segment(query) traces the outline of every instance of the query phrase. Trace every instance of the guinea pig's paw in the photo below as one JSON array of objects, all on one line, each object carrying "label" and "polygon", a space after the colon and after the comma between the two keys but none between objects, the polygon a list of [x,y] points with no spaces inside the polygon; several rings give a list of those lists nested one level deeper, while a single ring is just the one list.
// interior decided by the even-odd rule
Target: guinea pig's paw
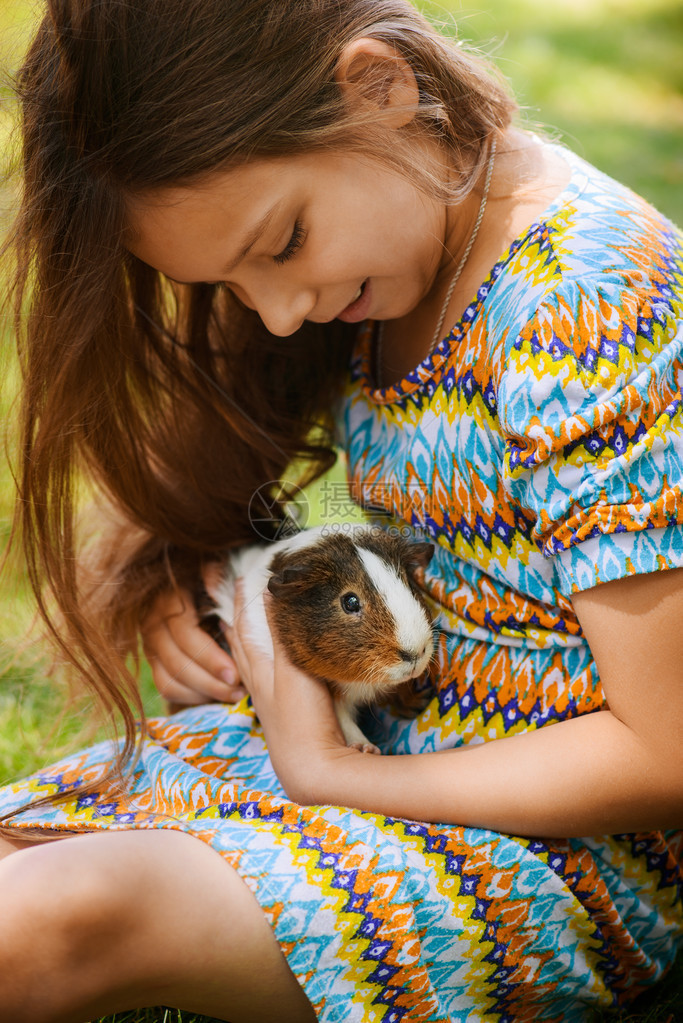
[{"label": "guinea pig's paw", "polygon": [[357,741],[349,744],[349,748],[358,749],[360,752],[381,755],[381,750],[375,745],[367,741]]}]

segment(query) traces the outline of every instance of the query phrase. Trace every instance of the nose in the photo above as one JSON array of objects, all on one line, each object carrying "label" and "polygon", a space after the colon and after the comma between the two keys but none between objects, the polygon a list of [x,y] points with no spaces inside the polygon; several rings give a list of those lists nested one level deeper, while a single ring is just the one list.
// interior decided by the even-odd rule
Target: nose
[{"label": "nose", "polygon": [[274,335],[284,337],[291,335],[300,327],[314,309],[316,302],[315,294],[311,288],[280,286],[276,288],[270,286],[256,294],[252,292],[249,303],[258,313],[267,329]]},{"label": "nose", "polygon": [[423,644],[421,649],[407,650],[403,649],[399,649],[398,653],[401,660],[407,663],[415,663],[423,657],[424,657],[428,649],[429,643]]}]

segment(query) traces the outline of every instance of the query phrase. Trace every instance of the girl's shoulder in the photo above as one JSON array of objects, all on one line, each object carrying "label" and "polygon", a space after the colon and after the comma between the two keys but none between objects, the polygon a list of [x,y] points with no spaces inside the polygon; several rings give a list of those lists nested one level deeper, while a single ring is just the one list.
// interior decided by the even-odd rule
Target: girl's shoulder
[{"label": "girl's shoulder", "polygon": [[562,158],[570,169],[570,177],[566,185],[549,205],[519,244],[528,260],[530,247],[535,246],[544,263],[553,262],[556,280],[583,280],[612,278],[623,282],[624,286],[639,288],[668,277],[680,285],[683,266],[683,233],[676,225],[641,196],[600,170],[566,147],[557,143],[545,142],[547,149]]},{"label": "girl's shoulder", "polygon": [[546,424],[552,407],[556,420],[589,423],[605,415],[605,403],[645,405],[654,379],[662,392],[669,392],[658,377],[683,360],[683,234],[672,222],[641,197],[567,149],[553,145],[572,169],[568,183],[528,231],[513,244],[495,281],[496,299],[489,307],[488,328],[496,347],[495,373],[500,416],[512,430],[523,433],[538,416]]},{"label": "girl's shoulder", "polygon": [[567,148],[554,143],[543,143],[567,162],[571,172],[565,186],[529,228],[515,240],[491,274],[492,300],[489,305],[490,322],[499,337],[505,336],[510,346],[517,338],[538,332],[538,322],[561,324],[571,334],[579,325],[582,333],[592,333],[605,316],[612,320],[632,319],[636,308],[672,320],[683,320],[683,233],[665,216],[639,195],[594,167]]}]

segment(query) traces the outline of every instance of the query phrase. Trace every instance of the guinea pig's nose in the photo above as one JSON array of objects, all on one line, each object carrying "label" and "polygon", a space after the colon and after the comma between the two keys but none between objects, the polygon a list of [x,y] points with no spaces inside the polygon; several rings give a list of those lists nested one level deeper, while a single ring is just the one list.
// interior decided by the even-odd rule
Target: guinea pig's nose
[{"label": "guinea pig's nose", "polygon": [[417,664],[418,661],[425,656],[430,648],[430,644],[424,644],[421,650],[413,652],[407,650],[401,649],[398,650],[398,654],[401,660],[407,663],[413,664]]}]

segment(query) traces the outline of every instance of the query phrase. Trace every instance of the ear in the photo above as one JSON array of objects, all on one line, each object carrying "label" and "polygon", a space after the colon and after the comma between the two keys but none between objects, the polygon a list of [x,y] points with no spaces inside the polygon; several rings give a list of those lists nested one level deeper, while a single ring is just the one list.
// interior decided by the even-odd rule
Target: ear
[{"label": "ear", "polygon": [[407,571],[411,574],[418,569],[423,569],[427,567],[433,556],[435,547],[433,543],[424,541],[426,542],[413,542],[409,544],[406,550],[404,558],[404,563]]},{"label": "ear", "polygon": [[287,598],[292,597],[303,591],[307,586],[307,573],[305,568],[293,566],[284,568],[281,572],[274,572],[270,577],[267,584],[268,589],[275,598]]},{"label": "ear", "polygon": [[413,70],[407,60],[395,49],[383,41],[369,37],[362,37],[346,45],[338,60],[334,76],[349,105],[360,109],[373,107],[385,115],[387,126],[391,128],[402,127],[413,119],[419,100],[419,90]]}]

